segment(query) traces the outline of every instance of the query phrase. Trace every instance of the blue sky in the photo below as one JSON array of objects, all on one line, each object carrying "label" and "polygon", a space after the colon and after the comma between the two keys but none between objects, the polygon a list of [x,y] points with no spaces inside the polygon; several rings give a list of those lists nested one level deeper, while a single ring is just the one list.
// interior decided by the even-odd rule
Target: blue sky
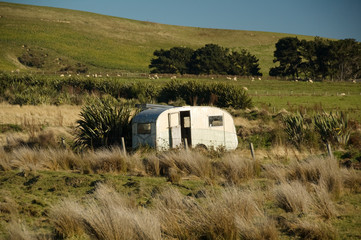
[{"label": "blue sky", "polygon": [[79,10],[132,19],[175,25],[214,28],[246,30],[277,32],[299,34],[340,39],[353,38],[361,43],[361,0],[8,0],[7,2],[56,7]]}]

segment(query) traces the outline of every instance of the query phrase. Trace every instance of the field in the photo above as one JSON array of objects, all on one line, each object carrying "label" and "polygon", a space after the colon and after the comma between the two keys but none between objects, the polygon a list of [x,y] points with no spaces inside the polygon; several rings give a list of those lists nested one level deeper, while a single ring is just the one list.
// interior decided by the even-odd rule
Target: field
[{"label": "field", "polygon": [[[0,69],[4,71],[13,71],[17,69],[28,72],[35,71],[55,72],[68,66],[74,66],[78,63],[86,65],[91,73],[120,72],[141,72],[145,73],[149,71],[148,67],[154,51],[161,48],[166,49],[177,46],[187,46],[195,49],[203,46],[208,43],[212,43],[235,50],[246,49],[259,58],[262,74],[268,74],[269,68],[273,66],[273,56],[274,46],[278,39],[288,36],[297,36],[301,39],[313,40],[311,36],[294,35],[268,32],[242,31],[198,28],[167,25],[106,16],[91,13],[44,7],[40,7],[6,3],[2,2],[0,6],[0,47]],[[26,67],[17,60],[27,50],[45,56],[43,69],[39,69]]]},{"label": "field", "polygon": [[[355,133],[359,132],[361,89],[360,84],[331,82],[323,83],[294,82],[266,79],[239,79],[234,82],[221,77],[215,78],[179,78],[178,81],[222,82],[247,88],[255,107],[249,110],[228,110],[233,114],[240,141],[237,151],[227,153],[219,149],[205,152],[179,150],[160,153],[147,148],[126,154],[118,148],[77,153],[71,149],[76,124],[82,105],[11,105],[4,102],[0,105],[1,141],[0,160],[1,184],[0,213],[0,233],[3,238],[38,239],[126,239],[130,236],[135,239],[247,239],[291,239],[298,238],[321,239],[357,239],[361,237],[358,227],[361,223],[360,213],[361,191],[361,175],[359,171],[347,167],[347,160],[357,169],[361,154],[355,142],[347,146],[332,146],[337,159],[327,158],[325,146],[315,140],[299,149],[288,143],[283,130],[280,114],[299,111],[311,117],[323,111],[342,111],[348,114],[353,123]],[[115,83],[151,84],[161,87],[171,80],[169,76],[152,80],[144,77],[112,78]],[[252,141],[256,150],[256,161],[252,160],[247,143]],[[60,77],[35,76],[36,83],[45,78],[52,82]],[[69,94],[75,90],[66,88]],[[93,97],[101,93],[92,92]],[[93,78],[97,82],[102,80]],[[299,197],[293,198],[296,193]]]},{"label": "field", "polygon": [[[309,40],[314,37],[274,33],[194,28],[151,23],[70,10],[5,3],[0,2],[0,222],[0,239],[280,239],[360,239],[361,209],[361,82],[295,82],[268,78],[268,69],[273,66],[274,45],[281,37],[292,36]],[[227,110],[233,115],[239,142],[237,150],[228,153],[222,149],[176,149],[159,153],[146,147],[137,150],[127,149],[127,153],[117,146],[94,150],[80,150],[75,147],[76,127],[83,107],[99,98],[111,99],[114,104],[158,103],[162,90],[177,85],[187,90],[184,99],[164,99],[165,104],[183,105],[191,100],[199,103],[204,95],[203,89],[220,89],[227,93],[235,89],[251,97],[252,105],[245,109],[237,109],[228,105]],[[263,79],[237,76],[237,81],[227,79],[226,76],[176,76],[176,81],[171,82],[172,75],[149,75],[148,66],[154,50],[179,46],[198,48],[208,43],[214,43],[235,50],[246,49],[259,58]],[[330,127],[331,137],[317,129],[316,117],[324,117],[326,124],[332,115],[340,125]],[[18,58],[28,52],[39,57],[33,63],[39,64],[39,68],[25,67]],[[74,75],[74,68],[88,69],[86,73]],[[255,160],[250,156],[249,143],[255,147]],[[326,149],[325,136],[333,148],[329,153]],[[287,116],[291,116],[291,128],[287,128]],[[215,104],[216,99],[201,104]],[[228,101],[238,101],[233,98],[224,98]]]}]

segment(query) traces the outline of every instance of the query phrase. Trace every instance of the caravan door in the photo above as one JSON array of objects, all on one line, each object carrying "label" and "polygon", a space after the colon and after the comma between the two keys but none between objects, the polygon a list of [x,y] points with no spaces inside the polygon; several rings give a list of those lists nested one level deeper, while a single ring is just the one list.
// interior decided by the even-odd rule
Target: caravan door
[{"label": "caravan door", "polygon": [[170,113],[168,114],[169,126],[169,135],[170,139],[169,140],[170,146],[171,148],[175,148],[180,147],[181,143],[182,143],[181,138],[181,130],[180,121],[179,112],[175,112],[177,113]]}]

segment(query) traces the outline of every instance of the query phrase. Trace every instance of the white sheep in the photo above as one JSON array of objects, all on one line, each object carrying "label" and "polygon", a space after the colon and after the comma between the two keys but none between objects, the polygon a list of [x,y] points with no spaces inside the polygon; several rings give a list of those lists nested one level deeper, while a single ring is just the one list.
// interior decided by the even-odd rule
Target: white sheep
[{"label": "white sheep", "polygon": [[237,77],[234,77],[233,80],[236,81],[237,81]]},{"label": "white sheep", "polygon": [[341,93],[340,96],[345,96],[346,94],[345,93]]},{"label": "white sheep", "polygon": [[64,77],[64,74],[61,74],[60,77]]},{"label": "white sheep", "polygon": [[176,79],[177,77],[176,76],[172,76],[171,79]]},{"label": "white sheep", "polygon": [[262,80],[261,77],[258,77],[258,80]]},{"label": "white sheep", "polygon": [[313,83],[313,80],[311,79],[307,80],[311,83]]},{"label": "white sheep", "polygon": [[247,91],[248,91],[248,88],[247,87],[243,87],[244,90]]}]

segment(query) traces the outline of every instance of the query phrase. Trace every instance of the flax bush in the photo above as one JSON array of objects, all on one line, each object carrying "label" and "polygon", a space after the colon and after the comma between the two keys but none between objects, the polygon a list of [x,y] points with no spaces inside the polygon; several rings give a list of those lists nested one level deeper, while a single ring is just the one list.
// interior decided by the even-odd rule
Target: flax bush
[{"label": "flax bush", "polygon": [[338,143],[344,145],[346,145],[350,137],[351,131],[348,125],[348,118],[345,114],[341,112],[340,114],[330,112],[330,114],[322,113],[324,114],[319,114],[314,117],[314,122],[316,131],[321,135],[322,140],[326,143],[328,142],[333,143]]},{"label": "flax bush", "polygon": [[300,147],[302,143],[305,139],[307,133],[308,125],[305,123],[303,115],[300,113],[298,113],[294,115],[288,115],[283,118],[283,121],[285,125],[285,131],[287,134],[289,140],[292,144],[298,148],[300,148]]},{"label": "flax bush", "polygon": [[113,99],[109,98],[105,98],[103,99],[96,99],[91,103],[85,106],[82,110],[80,114],[81,119],[77,121],[78,126],[77,127],[75,144],[76,148],[84,149],[89,148],[94,149],[103,147],[107,147],[115,145],[120,145],[122,136],[130,143],[131,131],[131,109],[129,105],[119,103]]}]

